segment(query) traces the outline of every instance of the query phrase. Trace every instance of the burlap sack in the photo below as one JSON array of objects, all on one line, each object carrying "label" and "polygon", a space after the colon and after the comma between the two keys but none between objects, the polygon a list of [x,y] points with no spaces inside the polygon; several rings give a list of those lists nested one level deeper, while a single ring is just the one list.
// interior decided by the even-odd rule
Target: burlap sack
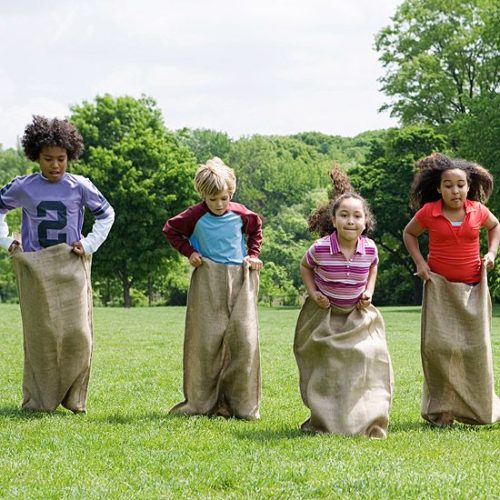
[{"label": "burlap sack", "polygon": [[173,407],[171,413],[231,416],[248,419],[259,419],[260,389],[260,359],[258,334],[257,299],[259,280],[258,272],[250,270],[246,264],[241,266],[219,264],[204,258],[202,266],[193,271],[188,295],[184,347],[184,381],[183,386],[185,401]]},{"label": "burlap sack", "polygon": [[361,311],[357,309],[345,310],[333,307],[322,309],[309,297],[303,306],[298,319],[295,333],[294,352],[298,366],[300,379],[300,391],[304,403],[311,411],[311,417],[301,425],[303,430],[348,435],[360,434],[380,438],[385,437],[389,419],[389,413],[392,397],[393,378],[390,357],[386,346],[383,318],[373,305]]},{"label": "burlap sack", "polygon": [[12,258],[16,274],[22,318],[24,341],[23,408],[32,410],[53,411],[61,404],[68,409],[78,413],[86,410],[86,397],[91,364],[92,344],[92,297],[90,276],[91,260],[90,256],[82,258],[71,252],[71,248],[65,243],[36,252],[16,253]]},{"label": "burlap sack", "polygon": [[432,273],[430,280],[425,283],[422,308],[421,349],[424,377],[423,397],[421,411],[423,418],[436,425],[449,425],[455,420],[470,424],[487,424],[500,421],[500,399],[495,395],[494,388],[493,365],[490,334],[491,326],[491,301],[487,284],[486,270],[483,269],[481,282],[475,286],[450,282],[438,274]]}]

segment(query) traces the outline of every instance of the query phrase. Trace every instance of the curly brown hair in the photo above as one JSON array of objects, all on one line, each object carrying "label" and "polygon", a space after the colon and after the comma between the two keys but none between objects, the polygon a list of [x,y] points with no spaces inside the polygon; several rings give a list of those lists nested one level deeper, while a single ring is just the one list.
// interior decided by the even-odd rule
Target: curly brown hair
[{"label": "curly brown hair", "polygon": [[441,195],[438,191],[441,181],[442,173],[448,170],[459,169],[465,172],[469,189],[467,196],[468,199],[481,202],[486,203],[492,193],[493,187],[493,178],[489,171],[477,164],[463,159],[453,159],[441,153],[436,152],[418,161],[416,165],[419,170],[415,176],[410,189],[410,207],[415,210],[419,209],[426,203],[441,199]]},{"label": "curly brown hair", "polygon": [[25,129],[21,142],[25,154],[27,158],[33,161],[37,161],[43,147],[60,147],[66,150],[69,161],[77,159],[82,153],[84,149],[83,139],[76,127],[67,120],[55,118],[51,119],[38,115],[34,115],[32,123],[28,124]]},{"label": "curly brown hair", "polygon": [[332,219],[344,199],[354,198],[359,200],[362,204],[365,215],[365,219],[366,227],[362,234],[369,234],[374,231],[376,223],[372,212],[367,202],[363,197],[353,190],[349,179],[346,173],[341,169],[339,164],[334,163],[329,175],[332,183],[332,189],[331,200],[317,208],[308,218],[308,228],[311,233],[317,234],[321,237],[331,234],[336,230],[333,224]]}]

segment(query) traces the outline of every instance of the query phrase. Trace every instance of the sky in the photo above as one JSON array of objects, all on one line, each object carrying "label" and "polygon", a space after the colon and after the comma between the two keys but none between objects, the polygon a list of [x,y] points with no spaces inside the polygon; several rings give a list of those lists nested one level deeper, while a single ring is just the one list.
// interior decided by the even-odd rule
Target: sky
[{"label": "sky", "polygon": [[401,0],[82,0],[18,0],[0,2],[0,143],[3,148],[14,147],[33,114],[62,117],[69,116],[71,106],[93,101],[97,95],[153,96],[161,110],[167,129],[206,128],[225,132],[234,138],[256,134],[291,134],[304,131],[317,131],[332,135],[353,136],[363,131],[397,126],[397,120],[377,111],[387,99],[380,91],[379,79],[384,70],[373,47],[375,34],[388,24]]}]

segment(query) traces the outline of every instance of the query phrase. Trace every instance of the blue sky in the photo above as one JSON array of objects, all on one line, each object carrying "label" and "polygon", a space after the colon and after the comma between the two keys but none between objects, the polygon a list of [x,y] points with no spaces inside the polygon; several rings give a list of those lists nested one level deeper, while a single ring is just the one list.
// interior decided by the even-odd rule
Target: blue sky
[{"label": "blue sky", "polygon": [[93,100],[99,94],[139,96],[145,94],[156,99],[168,128],[209,128],[227,132],[233,137],[255,134],[286,134],[313,130],[331,134],[351,136],[363,131],[397,125],[397,121],[376,110],[386,101],[377,79],[384,73],[373,46],[374,35],[389,22],[401,0],[310,0],[306,1],[260,0],[247,1],[229,0],[19,0],[0,4],[0,38],[2,45],[0,72],[0,145],[13,147],[33,114],[67,117],[71,105]]}]

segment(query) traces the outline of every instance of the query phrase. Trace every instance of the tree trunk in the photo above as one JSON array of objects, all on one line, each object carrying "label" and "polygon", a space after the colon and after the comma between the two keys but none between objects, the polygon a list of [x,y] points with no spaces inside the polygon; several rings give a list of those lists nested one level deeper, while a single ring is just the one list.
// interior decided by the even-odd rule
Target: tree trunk
[{"label": "tree trunk", "polygon": [[127,276],[122,280],[123,288],[123,293],[124,307],[129,308],[131,307],[130,288],[130,281]]},{"label": "tree trunk", "polygon": [[130,294],[131,282],[128,275],[128,270],[127,263],[125,262],[123,267],[123,271],[119,274],[121,274],[122,285],[123,289],[123,297],[124,307],[129,308],[131,307],[131,299]]},{"label": "tree trunk", "polygon": [[413,276],[413,287],[414,291],[413,296],[414,304],[416,305],[420,305],[422,304],[423,292],[423,283],[421,279],[417,276]]},{"label": "tree trunk", "polygon": [[151,307],[153,302],[153,284],[151,276],[148,277],[148,282],[147,286],[148,290],[148,303],[149,307]]}]

